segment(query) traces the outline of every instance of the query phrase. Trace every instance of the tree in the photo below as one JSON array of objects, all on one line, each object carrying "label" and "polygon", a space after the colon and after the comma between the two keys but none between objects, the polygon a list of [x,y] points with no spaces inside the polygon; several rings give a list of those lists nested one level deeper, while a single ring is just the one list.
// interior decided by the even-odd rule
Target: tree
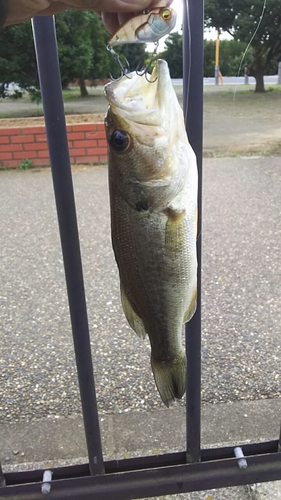
[{"label": "tree", "polygon": [[82,11],[68,10],[56,16],[56,26],[61,75],[63,88],[66,88],[69,83],[78,80],[82,97],[88,94],[85,83],[85,79],[92,78],[100,78],[104,77],[109,63],[109,55],[106,51],[106,45],[109,34],[105,29],[101,20],[96,14],[90,11]]},{"label": "tree", "polygon": [[281,0],[247,0],[205,0],[205,23],[206,27],[213,27],[226,31],[232,35],[235,40],[239,40],[247,43],[251,40],[252,53],[251,59],[247,65],[249,70],[249,74],[255,77],[256,81],[255,92],[264,92],[264,85],[263,76],[269,71],[274,60],[276,65],[281,55],[281,38],[280,34],[281,14]]},{"label": "tree", "polygon": [[109,37],[110,36],[99,16],[91,12],[90,13],[92,19],[91,24],[91,47],[92,53],[91,64],[89,70],[88,78],[93,79],[97,79],[108,78],[111,66],[112,60],[112,56],[106,49]]},{"label": "tree", "polygon": [[5,97],[8,85],[13,82],[17,84],[22,89],[26,89],[27,91],[35,87],[39,87],[35,54],[31,25],[30,21],[14,26],[10,26],[0,30],[0,81],[1,83],[0,96]]},{"label": "tree", "polygon": [[[220,40],[220,70],[223,76],[237,76],[241,61],[246,48],[247,44],[243,42],[234,40]],[[207,77],[214,76],[215,58],[215,46],[216,42],[213,40],[204,40],[204,76]],[[252,56],[252,49],[250,48],[247,54],[247,63],[248,65],[250,61]],[[243,74],[246,61],[244,61],[242,72]]]},{"label": "tree", "polygon": [[126,58],[129,63],[130,69],[131,71],[135,71],[137,68],[140,69],[143,67],[147,54],[145,50],[145,44],[126,44],[121,47],[121,54]]},{"label": "tree", "polygon": [[183,74],[182,51],[182,34],[176,32],[172,32],[165,41],[165,45],[166,47],[164,51],[159,55],[166,60],[169,66],[170,72],[172,78],[182,78]]},{"label": "tree", "polygon": [[[70,82],[78,80],[80,85],[81,94],[86,95],[85,78],[93,79],[108,76],[111,62],[111,56],[106,50],[106,46],[109,35],[99,17],[91,11],[78,11],[70,10],[56,16],[56,26],[62,83],[64,89]],[[0,29],[0,97],[6,97],[8,85],[13,82],[17,83],[20,88],[28,92],[37,99],[39,86],[34,45],[30,20],[21,24]]]}]

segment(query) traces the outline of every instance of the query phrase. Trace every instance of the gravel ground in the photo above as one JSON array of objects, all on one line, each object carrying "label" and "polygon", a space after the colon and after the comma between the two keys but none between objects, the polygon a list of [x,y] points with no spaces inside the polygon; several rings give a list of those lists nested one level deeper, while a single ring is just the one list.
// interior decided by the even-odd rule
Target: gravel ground
[{"label": "gravel ground", "polygon": [[[212,403],[270,398],[280,395],[281,289],[280,245],[281,235],[280,158],[257,157],[206,159],[204,165],[203,287],[202,401]],[[45,170],[22,172],[0,171],[1,249],[1,332],[0,340],[1,384],[0,421],[4,422],[34,419],[50,415],[65,416],[81,412],[62,262],[50,172]],[[78,216],[98,402],[100,413],[125,412],[162,407],[150,370],[150,349],[147,341],[141,340],[129,329],[120,306],[118,277],[110,242],[107,178],[107,167],[79,168],[73,172]]]}]

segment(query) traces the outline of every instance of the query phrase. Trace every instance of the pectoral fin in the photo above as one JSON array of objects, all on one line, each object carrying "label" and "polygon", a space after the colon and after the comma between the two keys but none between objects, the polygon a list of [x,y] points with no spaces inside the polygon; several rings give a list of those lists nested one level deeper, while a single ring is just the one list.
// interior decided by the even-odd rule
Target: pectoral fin
[{"label": "pectoral fin", "polygon": [[137,334],[140,338],[145,338],[146,333],[143,322],[139,316],[136,313],[131,305],[131,304],[126,294],[122,285],[121,283],[120,287],[121,293],[121,300],[124,312],[128,322],[131,327]]},{"label": "pectoral fin", "polygon": [[170,208],[167,208],[164,212],[167,217],[167,220],[165,232],[165,245],[166,251],[173,253],[181,252],[185,244],[186,237],[185,224],[185,211],[178,213]]}]

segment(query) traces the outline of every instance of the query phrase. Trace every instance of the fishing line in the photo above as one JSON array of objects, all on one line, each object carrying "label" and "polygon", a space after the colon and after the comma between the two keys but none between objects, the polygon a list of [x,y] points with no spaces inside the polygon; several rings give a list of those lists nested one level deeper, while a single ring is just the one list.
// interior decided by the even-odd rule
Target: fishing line
[{"label": "fishing line", "polygon": [[[237,77],[239,77],[242,65],[246,55],[251,45],[253,40],[255,37],[263,19],[266,7],[267,7],[267,0],[264,0],[264,1],[261,13],[258,24],[242,56],[238,70]],[[236,84],[234,92],[233,105],[235,104],[235,100],[237,91],[237,86]]]}]

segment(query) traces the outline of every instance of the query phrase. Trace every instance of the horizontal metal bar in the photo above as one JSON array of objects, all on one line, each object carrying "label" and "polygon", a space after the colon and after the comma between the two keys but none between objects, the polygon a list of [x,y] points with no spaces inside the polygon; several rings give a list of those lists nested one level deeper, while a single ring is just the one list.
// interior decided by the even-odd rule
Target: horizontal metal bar
[{"label": "horizontal metal bar", "polygon": [[[154,455],[118,460],[112,460],[105,462],[105,473],[110,474],[118,472],[125,472],[144,469],[164,467],[178,465],[182,465],[186,463],[186,454],[183,450],[182,452],[168,453],[160,455]],[[78,477],[84,477],[90,474],[88,463],[77,465],[54,468],[53,479],[57,480]],[[242,447],[245,456],[276,453],[278,451],[278,440],[264,442],[236,445]],[[41,481],[43,470],[37,470],[14,472],[10,472],[5,475],[8,485],[13,485],[30,482],[37,482]],[[228,446],[228,447],[208,448],[201,450],[201,462],[226,459],[234,457],[234,446]]]},{"label": "horizontal metal bar", "polygon": [[[122,500],[188,492],[216,488],[234,486],[281,479],[281,453],[277,452],[278,446],[278,440],[269,442],[247,445],[240,445],[247,460],[247,469],[239,469],[237,458],[234,458],[234,447],[219,448],[202,450],[202,462],[194,464],[188,464],[181,462],[185,460],[185,452],[155,456],[106,462],[105,466],[106,474],[97,476],[90,476],[88,464],[54,469],[50,496],[53,500],[70,499],[93,500],[105,500],[113,496],[117,500]],[[43,470],[34,471],[5,474],[7,486],[0,489],[0,499],[13,498],[20,500],[42,500],[41,485]],[[133,466],[140,467],[142,463],[143,469],[133,470]],[[21,484],[14,484],[15,479],[21,480]]]}]

